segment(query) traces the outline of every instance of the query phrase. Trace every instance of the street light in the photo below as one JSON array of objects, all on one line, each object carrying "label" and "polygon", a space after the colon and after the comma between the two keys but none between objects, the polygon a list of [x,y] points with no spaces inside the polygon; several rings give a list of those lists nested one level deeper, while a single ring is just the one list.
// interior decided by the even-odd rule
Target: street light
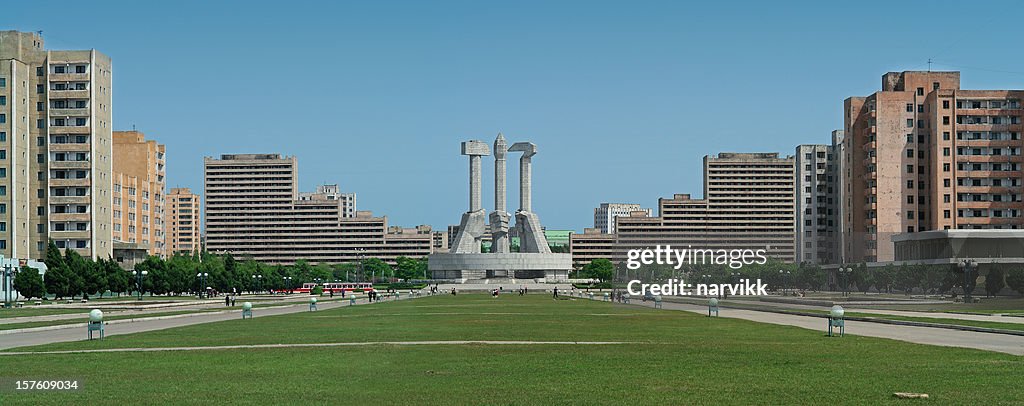
[{"label": "street light", "polygon": [[291,282],[293,278],[290,276],[287,276],[283,277],[283,278],[285,282],[287,290],[288,288],[289,293],[291,293],[292,287],[292,282]]},{"label": "street light", "polygon": [[209,274],[200,272],[201,273],[197,273],[197,279],[198,277],[200,281],[199,294],[201,300],[204,296],[204,294],[206,283],[207,278]]},{"label": "street light", "polygon": [[842,266],[838,269],[841,279],[842,284],[843,282],[843,296],[849,296],[849,292],[850,276],[853,272],[853,268],[848,266],[843,268]]},{"label": "street light", "polygon": [[791,271],[780,270],[780,275],[782,275],[783,281],[783,289],[782,293],[784,297],[786,291],[788,287],[788,277],[791,273]]},{"label": "street light", "polygon": [[959,266],[964,273],[964,283],[963,287],[964,291],[964,303],[970,303],[971,299],[971,294],[969,286],[969,281],[971,273],[978,267],[977,262],[972,259],[965,259],[960,261]]},{"label": "street light", "polygon": [[11,307],[10,304],[13,294],[13,280],[18,271],[18,270],[9,263],[5,263],[3,269],[0,273],[3,277],[2,285],[4,290],[5,297],[4,302],[5,307]]},{"label": "street light", "polygon": [[129,271],[134,274],[136,279],[137,285],[138,300],[142,301],[143,287],[143,280],[146,275],[148,275],[148,271],[141,271],[135,270],[137,271]]},{"label": "street light", "polygon": [[257,293],[262,290],[259,288],[261,287],[262,275],[252,275],[252,277],[254,281],[254,289],[257,290],[253,293]]}]

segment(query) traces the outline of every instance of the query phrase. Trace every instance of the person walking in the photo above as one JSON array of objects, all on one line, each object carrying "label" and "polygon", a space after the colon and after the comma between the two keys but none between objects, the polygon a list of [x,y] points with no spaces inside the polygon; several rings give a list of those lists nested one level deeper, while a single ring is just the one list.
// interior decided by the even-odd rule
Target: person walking
[{"label": "person walking", "polygon": [[553,290],[553,299],[558,299],[558,289],[556,286]]}]

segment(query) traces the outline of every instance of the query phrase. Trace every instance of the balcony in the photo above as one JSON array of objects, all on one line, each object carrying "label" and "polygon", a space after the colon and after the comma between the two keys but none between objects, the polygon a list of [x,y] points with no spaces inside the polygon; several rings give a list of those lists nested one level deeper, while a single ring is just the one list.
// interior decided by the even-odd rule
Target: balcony
[{"label": "balcony", "polygon": [[49,143],[49,150],[55,152],[89,152],[91,146],[87,143]]},{"label": "balcony", "polygon": [[60,205],[61,204],[90,204],[91,200],[89,196],[50,196],[48,200],[50,204]]},{"label": "balcony", "polygon": [[91,220],[90,213],[49,213],[49,220],[55,222],[87,222]]},{"label": "balcony", "polygon": [[90,99],[90,90],[49,90],[50,99]]},{"label": "balcony", "polygon": [[48,181],[49,186],[57,187],[76,186],[90,186],[92,181],[88,178],[74,179],[58,179],[52,178]]},{"label": "balcony", "polygon": [[86,135],[91,133],[91,126],[49,126],[49,134],[59,135],[64,134]]},{"label": "balcony", "polygon": [[90,115],[90,109],[86,108],[51,108],[49,111],[49,115],[52,117],[84,117]]},{"label": "balcony", "polygon": [[75,82],[90,81],[90,73],[72,73],[50,73],[47,77],[48,80],[52,82]]},{"label": "balcony", "polygon": [[92,166],[90,161],[54,161],[52,160],[47,163],[51,169],[88,169]]}]

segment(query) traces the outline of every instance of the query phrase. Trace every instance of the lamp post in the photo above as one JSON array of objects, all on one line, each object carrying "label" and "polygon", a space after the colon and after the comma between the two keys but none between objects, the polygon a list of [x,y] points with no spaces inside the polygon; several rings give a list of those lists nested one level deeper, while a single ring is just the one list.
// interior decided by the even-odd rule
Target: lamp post
[{"label": "lamp post", "polygon": [[286,276],[282,278],[285,282],[287,290],[288,288],[289,293],[291,293],[292,287],[292,279],[294,279],[290,276]]},{"label": "lamp post", "polygon": [[254,294],[259,292],[261,291],[261,287],[262,275],[252,275],[252,276],[254,283],[254,288],[255,290]]},{"label": "lamp post", "polygon": [[853,271],[853,268],[848,266],[845,267],[841,266],[838,270],[841,280],[843,284],[842,290],[843,296],[849,296],[849,291],[850,277]]},{"label": "lamp post", "polygon": [[17,273],[17,269],[9,263],[5,263],[2,270],[0,273],[3,277],[3,281],[2,285],[4,290],[4,305],[7,307],[11,307],[10,302],[12,301],[13,291],[13,281],[14,277]]},{"label": "lamp post", "polygon": [[209,274],[201,272],[196,275],[200,282],[199,293],[200,298],[201,300],[204,296],[206,281]]},{"label": "lamp post", "polygon": [[137,285],[138,300],[142,301],[143,287],[143,281],[145,276],[148,275],[148,271],[139,271],[137,270],[132,272],[134,273],[136,279]]},{"label": "lamp post", "polygon": [[791,271],[780,270],[780,275],[782,275],[783,280],[782,293],[784,297],[786,291],[788,287],[788,277],[791,273]]},{"label": "lamp post", "polygon": [[960,261],[958,265],[964,273],[964,283],[963,287],[964,293],[964,303],[970,303],[971,299],[971,290],[969,286],[970,284],[969,282],[971,273],[978,267],[977,262],[972,259],[965,259]]}]

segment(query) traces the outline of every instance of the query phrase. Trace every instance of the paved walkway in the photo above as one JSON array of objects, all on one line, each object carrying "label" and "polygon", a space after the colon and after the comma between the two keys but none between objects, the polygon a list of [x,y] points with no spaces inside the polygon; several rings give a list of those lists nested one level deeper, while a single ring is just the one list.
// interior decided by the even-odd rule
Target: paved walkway
[{"label": "paved walkway", "polygon": [[[847,312],[868,313],[883,315],[930,318],[935,318],[991,322],[1024,324],[1024,317],[956,313],[889,310],[842,305]],[[793,304],[773,302],[763,302],[751,300],[722,300],[721,305],[726,306],[733,304],[747,306],[759,306],[769,308],[818,312],[827,313],[831,307],[802,304]]]},{"label": "paved walkway", "polygon": [[[145,319],[130,323],[121,323],[106,327],[105,334],[109,336],[142,332],[237,319],[241,317],[241,309],[237,309],[227,313],[200,314],[187,317],[145,320]],[[32,346],[59,342],[80,341],[87,339],[87,332],[83,325],[78,328],[64,328],[53,330],[33,331],[0,335],[0,350],[26,346]],[[308,302],[287,306],[267,308],[253,308],[253,317],[259,317],[302,312],[308,311]],[[323,310],[345,306],[349,306],[347,298],[343,303],[339,300],[330,301],[322,300],[318,303],[318,309]],[[357,300],[357,305],[364,305],[368,303],[364,297]],[[407,296],[400,300],[408,300]]]},{"label": "paved walkway", "polygon": [[[845,324],[847,333],[856,335],[891,339],[915,343],[941,346],[971,348],[1017,355],[1024,355],[1024,336],[965,331],[927,327],[905,326],[846,320]],[[726,308],[720,308],[720,317],[734,318],[766,323],[791,326],[820,331],[824,334],[827,329],[826,319],[815,317]],[[680,303],[662,302],[664,309],[680,310],[702,314],[707,314],[707,306]],[[645,302],[633,301],[633,305],[653,307],[653,302]]]},{"label": "paved walkway", "polygon": [[525,341],[457,340],[455,341],[400,341],[366,342],[316,343],[272,344],[214,346],[174,347],[150,347],[74,350],[30,352],[0,352],[0,357],[14,355],[65,354],[96,353],[127,352],[193,351],[244,349],[262,348],[266,349],[289,348],[318,347],[363,346],[392,345],[408,346],[431,345],[611,345],[636,344],[641,342],[615,341],[611,342],[595,341]]}]

